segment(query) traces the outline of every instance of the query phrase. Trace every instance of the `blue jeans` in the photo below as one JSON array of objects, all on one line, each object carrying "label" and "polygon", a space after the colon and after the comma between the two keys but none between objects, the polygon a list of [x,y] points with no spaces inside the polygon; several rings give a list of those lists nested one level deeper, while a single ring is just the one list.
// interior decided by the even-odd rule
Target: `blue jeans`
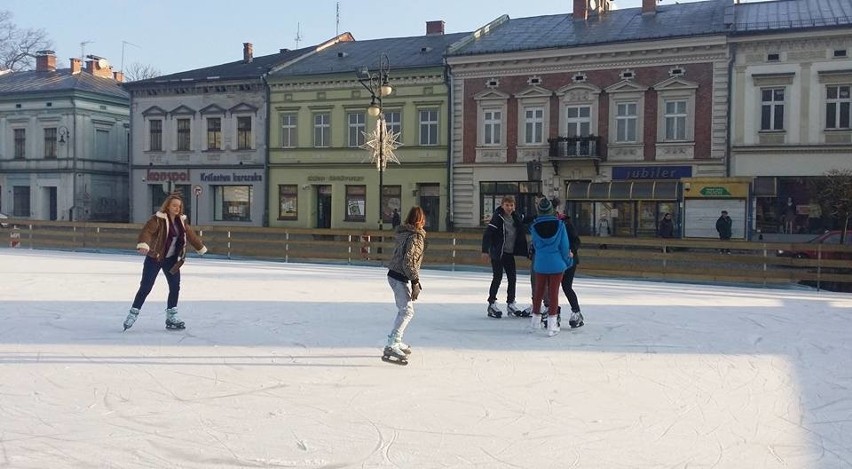
[{"label": "blue jeans", "polygon": [[132,306],[134,308],[141,309],[148,295],[151,291],[154,285],[158,273],[162,270],[168,283],[169,289],[169,293],[167,303],[167,308],[175,308],[178,302],[180,287],[180,271],[173,274],[168,271],[177,263],[178,256],[167,258],[162,262],[158,262],[151,257],[145,256],[141,281]]},{"label": "blue jeans", "polygon": [[394,341],[401,341],[407,327],[414,315],[414,309],[408,282],[404,282],[388,276],[388,282],[394,294],[395,302],[397,309],[397,315],[394,321],[393,329],[389,337]]}]

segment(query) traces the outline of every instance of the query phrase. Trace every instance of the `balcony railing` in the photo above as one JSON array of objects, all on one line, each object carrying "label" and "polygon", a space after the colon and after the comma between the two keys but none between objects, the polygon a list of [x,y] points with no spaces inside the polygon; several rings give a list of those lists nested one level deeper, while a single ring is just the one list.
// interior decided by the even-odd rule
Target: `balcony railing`
[{"label": "balcony railing", "polygon": [[554,158],[600,158],[599,146],[600,137],[592,135],[579,137],[559,137],[548,139],[549,147],[549,157]]}]

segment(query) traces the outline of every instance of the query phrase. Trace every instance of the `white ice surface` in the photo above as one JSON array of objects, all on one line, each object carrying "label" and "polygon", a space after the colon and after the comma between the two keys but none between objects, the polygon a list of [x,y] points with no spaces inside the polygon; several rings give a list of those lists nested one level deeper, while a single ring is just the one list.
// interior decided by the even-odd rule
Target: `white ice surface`
[{"label": "white ice surface", "polygon": [[[134,328],[123,333],[121,325],[139,282],[141,256],[0,249],[0,468],[228,468],[232,467],[365,468],[774,468],[831,469],[852,467],[852,295],[838,293],[577,278],[576,284],[587,326],[552,337],[526,333],[527,319],[487,319],[484,305],[491,273],[426,270],[422,275],[423,293],[405,340],[415,349],[407,368],[382,362],[378,357],[395,314],[385,269],[194,258],[184,266],[180,310],[188,328],[181,332],[163,330],[166,284],[161,275]],[[529,279],[520,276],[518,299],[528,298]]]}]

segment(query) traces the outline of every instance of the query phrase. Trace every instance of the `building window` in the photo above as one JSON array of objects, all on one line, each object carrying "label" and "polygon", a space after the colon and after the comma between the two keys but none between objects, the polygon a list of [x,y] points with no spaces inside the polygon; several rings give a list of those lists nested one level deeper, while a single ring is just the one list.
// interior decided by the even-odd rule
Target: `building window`
[{"label": "building window", "polygon": [[767,131],[778,130],[784,130],[784,100],[785,88],[763,88],[761,91],[761,130]]},{"label": "building window", "polygon": [[850,85],[840,85],[836,86],[827,86],[826,119],[826,129],[850,129],[850,118],[852,110],[850,106],[852,99],[850,99]]},{"label": "building window", "polygon": [[501,145],[502,119],[502,112],[498,110],[486,110],[483,111],[483,145]]},{"label": "building window", "polygon": [[347,113],[348,131],[348,147],[359,147],[364,144],[364,133],[366,129],[365,124],[365,113],[361,112],[353,112]]},{"label": "building window", "polygon": [[162,120],[149,120],[149,151],[162,151]]},{"label": "building window", "polygon": [[664,117],[665,121],[665,140],[686,140],[687,104],[686,100],[674,100],[672,101],[665,101],[665,113]]},{"label": "building window", "polygon": [[567,127],[565,136],[570,137],[582,137],[589,136],[591,132],[591,106],[568,106],[566,109],[566,123]]},{"label": "building window", "polygon": [[280,115],[281,127],[281,148],[295,148],[297,145],[297,113],[284,113]]},{"label": "building window", "polygon": [[314,115],[314,147],[330,147],[330,134],[331,130],[330,117],[330,113],[318,113]]},{"label": "building window", "polygon": [[419,111],[419,125],[420,129],[419,144],[426,146],[438,145],[438,109],[424,109]]},{"label": "building window", "polygon": [[394,209],[400,212],[400,217],[403,217],[401,202],[402,186],[398,185],[386,186],[383,186],[382,201],[382,219],[384,223],[392,223],[393,219],[393,213]]},{"label": "building window", "polygon": [[633,142],[637,142],[637,123],[638,119],[636,103],[618,103],[616,106],[616,142],[622,143]]},{"label": "building window", "polygon": [[237,117],[237,150],[248,150],[252,149],[252,119],[248,115],[243,117]]},{"label": "building window", "polygon": [[278,220],[298,220],[298,185],[279,185],[279,211]]},{"label": "building window", "polygon": [[55,159],[57,156],[57,128],[44,128],[44,158],[49,159]]},{"label": "building window", "polygon": [[12,215],[16,217],[30,217],[30,186],[13,186],[13,210]]},{"label": "building window", "polygon": [[207,118],[207,150],[222,150],[222,119],[217,117],[215,118]]},{"label": "building window", "polygon": [[190,119],[177,119],[177,151],[190,151]]},{"label": "building window", "polygon": [[484,181],[480,183],[481,208],[480,219],[483,223],[487,223],[497,208],[501,205],[501,201],[504,196],[509,195],[514,196],[516,200],[516,211],[521,214],[535,214],[536,197],[542,192],[542,183],[539,181]]},{"label": "building window", "polygon": [[540,107],[525,108],[524,109],[524,144],[540,144],[544,142],[543,132],[544,126],[544,109]]},{"label": "building window", "polygon": [[14,129],[14,159],[24,159],[26,156],[26,129]]},{"label": "building window", "polygon": [[346,198],[345,202],[346,212],[344,217],[345,221],[358,222],[364,222],[366,218],[365,216],[366,206],[366,186],[362,185],[346,185]]},{"label": "building window", "polygon": [[385,114],[385,120],[387,127],[389,133],[398,134],[397,141],[401,141],[401,111],[388,111],[383,114]]},{"label": "building window", "polygon": [[212,186],[214,198],[214,221],[234,221],[251,222],[252,186]]}]

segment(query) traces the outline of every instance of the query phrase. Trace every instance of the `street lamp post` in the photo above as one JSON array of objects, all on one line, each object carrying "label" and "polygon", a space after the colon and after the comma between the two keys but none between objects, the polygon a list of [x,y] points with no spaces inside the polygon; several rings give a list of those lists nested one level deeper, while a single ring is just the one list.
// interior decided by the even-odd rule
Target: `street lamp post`
[{"label": "street lamp post", "polygon": [[383,231],[383,175],[387,162],[385,151],[387,130],[383,108],[383,98],[391,94],[393,89],[389,83],[389,61],[387,55],[383,53],[379,58],[377,71],[372,72],[366,67],[362,67],[357,71],[358,81],[371,94],[371,103],[367,109],[367,115],[377,118],[377,132],[375,145],[373,149],[378,170],[379,182],[378,229]]}]

